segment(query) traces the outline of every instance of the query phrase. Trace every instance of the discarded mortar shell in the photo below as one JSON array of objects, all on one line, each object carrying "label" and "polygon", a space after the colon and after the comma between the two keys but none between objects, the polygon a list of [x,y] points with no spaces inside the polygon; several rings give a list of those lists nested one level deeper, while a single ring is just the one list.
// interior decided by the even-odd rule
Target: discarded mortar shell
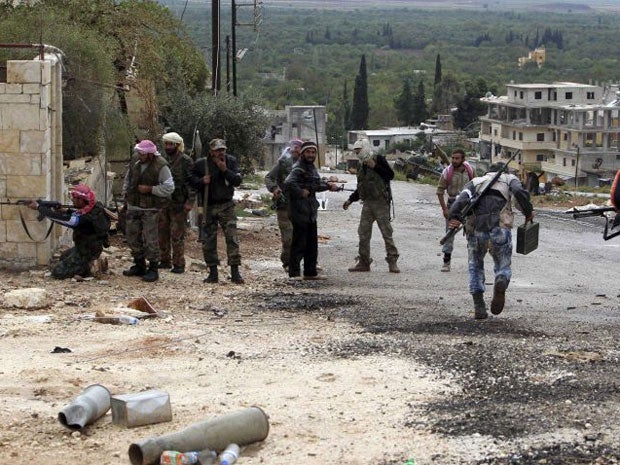
[{"label": "discarded mortar shell", "polygon": [[269,430],[268,417],[264,411],[257,407],[251,407],[240,411],[219,416],[213,419],[194,424],[178,432],[158,437],[143,440],[130,445],[128,453],[132,465],[154,465],[158,464],[162,452],[166,450],[175,450],[181,452],[209,449],[217,451],[223,451],[228,444],[234,443],[242,446],[261,441],[267,437]]},{"label": "discarded mortar shell", "polygon": [[87,387],[68,405],[62,409],[58,416],[59,421],[64,426],[72,430],[78,430],[93,422],[105,414],[110,408],[110,393],[108,389],[99,384],[94,384]]},{"label": "discarded mortar shell", "polygon": [[118,425],[131,427],[170,421],[172,417],[169,394],[165,392],[157,390],[151,390],[133,394],[115,395],[111,397],[112,423]]}]

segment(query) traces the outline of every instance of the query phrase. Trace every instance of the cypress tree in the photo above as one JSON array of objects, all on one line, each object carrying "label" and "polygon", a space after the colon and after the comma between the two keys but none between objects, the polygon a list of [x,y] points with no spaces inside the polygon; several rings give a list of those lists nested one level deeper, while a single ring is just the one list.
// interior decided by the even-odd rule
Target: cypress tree
[{"label": "cypress tree", "polygon": [[343,119],[344,129],[347,130],[351,129],[351,107],[348,96],[348,91],[347,82],[345,78],[343,88]]},{"label": "cypress tree", "polygon": [[358,74],[355,79],[353,95],[353,102],[351,112],[351,129],[361,130],[362,129],[367,129],[370,109],[368,101],[367,78],[366,60],[365,55],[362,55]]},{"label": "cypress tree", "polygon": [[413,117],[414,96],[412,92],[409,78],[405,78],[403,81],[403,85],[401,93],[395,98],[394,103],[398,119],[401,124],[409,126],[414,122]]},{"label": "cypress tree", "polygon": [[442,79],[442,69],[440,57],[440,54],[437,54],[436,59],[435,69],[434,84],[435,87],[441,83]]}]

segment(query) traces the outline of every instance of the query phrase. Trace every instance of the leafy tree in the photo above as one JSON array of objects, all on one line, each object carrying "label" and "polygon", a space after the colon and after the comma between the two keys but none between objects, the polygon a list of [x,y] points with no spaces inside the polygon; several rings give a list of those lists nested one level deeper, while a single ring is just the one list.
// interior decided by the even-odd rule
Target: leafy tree
[{"label": "leafy tree", "polygon": [[178,86],[170,90],[170,96],[177,104],[167,112],[168,123],[188,141],[192,140],[196,128],[199,132],[203,144],[214,138],[221,138],[227,141],[228,151],[237,156],[241,167],[246,172],[251,172],[260,162],[263,153],[260,149],[268,121],[257,99],[251,96],[235,97],[229,94],[221,93],[217,96],[213,96],[210,92],[203,92],[191,96]]},{"label": "leafy tree", "polygon": [[[107,143],[108,153],[120,146],[127,148],[136,134],[123,113],[128,108],[124,104],[125,92],[118,89],[130,88],[133,93],[143,91],[151,117],[147,135],[154,137],[160,132],[157,120],[159,106],[166,106],[167,100],[166,87],[173,82],[182,82],[187,92],[194,92],[203,88],[208,74],[200,52],[185,36],[182,25],[167,8],[154,2],[134,0],[100,0],[89,2],[78,0],[45,0],[31,4],[4,5],[0,19],[0,41],[35,43],[42,41],[63,51],[63,148],[66,159],[99,152],[103,144]],[[16,58],[12,52],[9,58]]]},{"label": "leafy tree", "polygon": [[423,80],[420,80],[413,101],[412,109],[413,123],[420,123],[426,120],[428,116],[428,113],[426,103],[425,89]]},{"label": "leafy tree", "polygon": [[367,129],[370,110],[368,100],[367,72],[365,55],[362,55],[360,62],[359,71],[355,79],[353,98],[353,102],[351,112],[351,129]]},{"label": "leafy tree", "polygon": [[401,93],[394,99],[394,103],[396,110],[398,119],[401,124],[409,126],[414,123],[414,96],[411,90],[410,78],[405,78],[403,81],[403,85]]},{"label": "leafy tree", "polygon": [[485,80],[481,78],[474,82],[468,81],[465,85],[465,93],[457,103],[457,107],[454,113],[454,120],[456,128],[464,129],[478,120],[478,117],[486,112],[486,105],[479,100],[486,93],[487,87]]}]

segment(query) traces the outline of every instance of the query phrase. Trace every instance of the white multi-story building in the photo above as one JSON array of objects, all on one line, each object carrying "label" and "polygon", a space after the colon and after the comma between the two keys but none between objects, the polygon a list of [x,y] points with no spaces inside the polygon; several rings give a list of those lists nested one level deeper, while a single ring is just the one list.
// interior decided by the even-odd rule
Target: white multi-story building
[{"label": "white multi-story building", "polygon": [[559,82],[551,84],[507,84],[507,95],[499,97],[490,95],[482,99],[488,106],[487,114],[481,117],[480,144],[481,158],[490,159],[492,163],[507,159],[517,150],[521,151],[513,165],[524,178],[528,172],[545,172],[547,179],[557,176],[576,184],[599,185],[601,179],[609,179],[620,167],[620,131],[618,113],[620,102],[612,92],[618,89],[568,82]]}]

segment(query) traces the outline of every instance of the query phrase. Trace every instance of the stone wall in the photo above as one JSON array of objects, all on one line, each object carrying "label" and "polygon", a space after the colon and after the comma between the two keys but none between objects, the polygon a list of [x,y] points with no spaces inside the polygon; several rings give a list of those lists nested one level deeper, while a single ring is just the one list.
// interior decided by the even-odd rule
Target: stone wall
[{"label": "stone wall", "polygon": [[[61,64],[54,55],[46,55],[44,60],[16,60],[7,62],[7,82],[0,82],[0,197],[3,201],[10,200],[39,198],[67,202],[67,196],[63,197],[62,123]],[[0,267],[22,269],[37,265],[47,264],[63,230],[60,226],[55,226],[51,235],[44,239],[49,224],[49,220],[37,221],[37,213],[25,207],[2,205],[0,209]],[[20,210],[31,234],[35,240],[29,238],[21,223]]]}]

